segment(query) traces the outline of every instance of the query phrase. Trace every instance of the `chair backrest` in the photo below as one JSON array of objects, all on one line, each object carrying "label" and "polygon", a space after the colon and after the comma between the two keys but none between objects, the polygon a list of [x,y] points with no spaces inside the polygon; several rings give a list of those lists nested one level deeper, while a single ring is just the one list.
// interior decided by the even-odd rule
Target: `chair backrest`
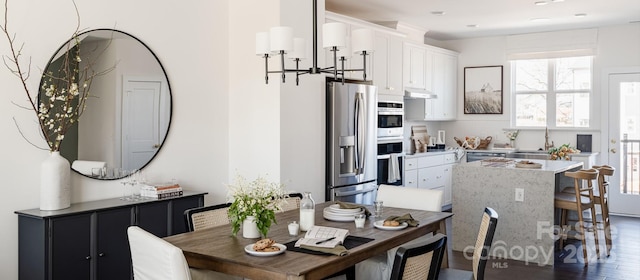
[{"label": "chair backrest", "polygon": [[300,202],[303,196],[301,193],[290,193],[286,199],[285,197],[285,203],[282,204],[281,212],[282,210],[282,212],[300,208]]},{"label": "chair backrest", "polygon": [[440,269],[444,254],[445,246],[447,238],[442,234],[437,234],[426,241],[406,246],[401,246],[396,252],[391,274],[391,280],[410,279],[437,279]]},{"label": "chair backrest", "polygon": [[134,279],[139,280],[191,280],[189,268],[181,249],[150,233],[136,226],[131,226],[127,229],[133,267]]},{"label": "chair backrest", "polygon": [[[594,199],[593,184],[593,180],[598,179],[599,171],[595,169],[584,169],[573,172],[565,172],[565,176],[569,177],[574,178],[574,187],[576,199],[577,202],[588,203],[593,203]],[[586,202],[580,198],[583,197],[587,197],[589,202]],[[583,180],[587,183],[585,184],[580,180]]]},{"label": "chair backrest", "polygon": [[472,263],[473,269],[473,275],[475,280],[480,280],[484,279],[484,273],[489,253],[492,243],[498,219],[498,213],[493,209],[489,207],[485,207],[479,231],[474,250]]},{"label": "chair backrest", "polygon": [[377,200],[383,201],[383,206],[431,211],[442,211],[443,192],[441,190],[421,189],[419,188],[396,186],[380,184],[378,189],[377,196]]},{"label": "chair backrest", "polygon": [[605,198],[606,198],[606,194],[609,183],[606,178],[605,176],[612,176],[615,172],[615,168],[612,167],[607,165],[602,165],[604,166],[593,166],[594,169],[598,170],[599,173],[598,180],[600,197]]},{"label": "chair backrest", "polygon": [[229,224],[230,222],[228,215],[228,209],[232,203],[227,203],[223,204],[200,207],[185,210],[184,214],[186,227],[188,231],[200,230],[221,225]]}]

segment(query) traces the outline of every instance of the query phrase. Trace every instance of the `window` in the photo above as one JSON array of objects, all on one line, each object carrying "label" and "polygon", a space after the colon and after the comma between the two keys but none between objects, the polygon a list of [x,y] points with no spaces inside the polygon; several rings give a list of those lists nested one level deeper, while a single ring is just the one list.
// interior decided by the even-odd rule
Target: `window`
[{"label": "window", "polygon": [[512,62],[513,80],[512,90],[514,97],[515,127],[522,127],[580,128],[590,127],[590,100],[592,89],[592,56],[567,58],[524,60],[516,60]]}]

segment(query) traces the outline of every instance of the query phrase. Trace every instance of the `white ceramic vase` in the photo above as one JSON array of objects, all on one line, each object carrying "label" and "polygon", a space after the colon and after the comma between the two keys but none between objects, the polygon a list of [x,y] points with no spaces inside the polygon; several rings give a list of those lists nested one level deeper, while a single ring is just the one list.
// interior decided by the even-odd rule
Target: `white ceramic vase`
[{"label": "white ceramic vase", "polygon": [[40,202],[40,210],[58,210],[70,207],[71,194],[70,177],[70,165],[67,159],[61,156],[58,151],[53,151],[50,156],[41,163],[41,167]]},{"label": "white ceramic vase", "polygon": [[254,216],[247,216],[242,225],[242,233],[244,238],[259,238],[262,236],[261,235],[258,229],[256,221]]}]

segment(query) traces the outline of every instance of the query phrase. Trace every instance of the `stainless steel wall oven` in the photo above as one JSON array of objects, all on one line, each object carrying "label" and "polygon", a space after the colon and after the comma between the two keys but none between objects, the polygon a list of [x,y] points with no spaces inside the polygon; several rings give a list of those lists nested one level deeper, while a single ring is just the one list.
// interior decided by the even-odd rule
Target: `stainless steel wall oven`
[{"label": "stainless steel wall oven", "polygon": [[404,111],[402,102],[388,101],[379,101],[377,108],[378,117],[377,119],[378,121],[377,138],[396,137],[401,137],[403,134],[403,125]]},{"label": "stainless steel wall oven", "polygon": [[[403,161],[404,157],[403,148],[403,141],[402,137],[387,137],[385,138],[378,138],[377,148],[378,152],[377,158],[378,164],[377,178],[378,184],[397,185],[403,185],[401,173],[403,169]],[[394,156],[397,158],[397,166],[390,163]],[[399,178],[395,178],[395,176],[388,176],[394,173],[395,171]],[[392,169],[392,173],[390,173],[390,169]]]}]

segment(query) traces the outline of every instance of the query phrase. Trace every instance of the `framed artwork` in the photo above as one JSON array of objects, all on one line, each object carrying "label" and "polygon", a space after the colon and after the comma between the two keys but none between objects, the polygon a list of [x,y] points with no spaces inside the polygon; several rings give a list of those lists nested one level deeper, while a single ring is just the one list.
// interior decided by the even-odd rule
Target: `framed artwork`
[{"label": "framed artwork", "polygon": [[503,65],[490,66],[464,67],[464,114],[503,114]]}]

